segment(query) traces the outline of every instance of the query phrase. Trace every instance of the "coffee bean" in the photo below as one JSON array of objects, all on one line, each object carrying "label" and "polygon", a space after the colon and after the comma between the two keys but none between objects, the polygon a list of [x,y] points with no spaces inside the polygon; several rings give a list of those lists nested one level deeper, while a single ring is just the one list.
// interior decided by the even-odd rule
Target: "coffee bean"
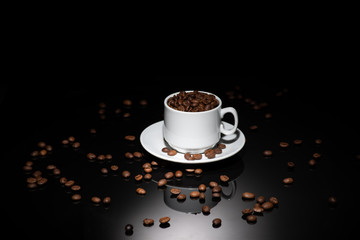
[{"label": "coffee bean", "polygon": [[93,153],[88,153],[87,156],[88,159],[92,160],[96,158],[96,155]]},{"label": "coffee bean", "polygon": [[65,184],[67,182],[67,178],[65,177],[61,177],[59,181],[61,184]]},{"label": "coffee bean", "polygon": [[122,172],[122,176],[125,178],[129,178],[131,174],[129,171],[125,170],[123,171]]},{"label": "coffee bean", "polygon": [[194,157],[188,152],[184,154],[184,158],[187,160],[194,160]]},{"label": "coffee bean", "polygon": [[258,125],[252,125],[248,128],[253,131],[254,131],[258,129]]},{"label": "coffee bean", "polygon": [[254,206],[253,211],[257,213],[260,213],[264,211],[264,208],[263,208],[259,206]]},{"label": "coffee bean", "polygon": [[124,140],[133,141],[137,138],[133,135],[127,135],[124,137],[126,139]]},{"label": "coffee bean", "polygon": [[196,91],[189,92],[181,91],[180,93],[173,96],[168,99],[167,104],[170,107],[176,110],[190,112],[194,112],[207,111],[217,107],[219,104],[219,102],[214,95],[210,94],[208,94]]},{"label": "coffee bean", "polygon": [[242,198],[247,199],[254,199],[255,198],[255,194],[250,192],[245,192],[242,194]]},{"label": "coffee bean", "polygon": [[137,158],[142,158],[143,156],[144,155],[140,152],[134,152],[133,155],[134,156]]},{"label": "coffee bean", "polygon": [[206,191],[206,185],[205,184],[201,184],[198,186],[198,190],[202,192]]},{"label": "coffee bean", "polygon": [[195,160],[201,160],[202,158],[202,154],[194,154],[192,155],[194,159]]},{"label": "coffee bean", "polygon": [[198,198],[200,194],[200,192],[198,191],[193,191],[190,193],[190,197],[193,198]]},{"label": "coffee bean", "polygon": [[77,185],[73,185],[72,187],[71,185],[71,190],[74,191],[79,191],[81,188],[81,186]]},{"label": "coffee bean", "polygon": [[142,188],[137,188],[136,191],[137,194],[141,195],[145,195],[146,194],[146,190]]},{"label": "coffee bean", "polygon": [[29,183],[27,184],[27,188],[32,189],[36,188],[37,186],[38,185],[34,182],[35,183]]},{"label": "coffee bean", "polygon": [[145,181],[146,180],[150,180],[152,177],[153,176],[149,173],[146,173],[144,176]]},{"label": "coffee bean", "polygon": [[132,101],[130,99],[126,99],[124,100],[123,101],[123,105],[124,105],[128,107],[130,107],[132,105]]},{"label": "coffee bean", "polygon": [[32,169],[32,166],[29,166],[25,165],[24,167],[23,165],[23,170],[28,172],[32,171],[33,167]]},{"label": "coffee bean", "polygon": [[212,189],[212,193],[220,193],[222,190],[223,189],[219,186],[214,186]]},{"label": "coffee bean", "polygon": [[337,200],[336,197],[332,196],[331,195],[328,199],[328,203],[332,205],[336,205],[337,204]]},{"label": "coffee bean", "polygon": [[313,156],[314,159],[317,159],[321,157],[321,154],[319,153],[314,153]]},{"label": "coffee bean", "polygon": [[162,152],[165,152],[166,153],[170,151],[171,150],[167,147],[163,147],[165,148],[162,148]]},{"label": "coffee bean", "polygon": [[157,185],[159,186],[157,187],[162,187],[166,185],[167,184],[167,180],[165,179],[161,179],[159,180]]},{"label": "coffee bean", "polygon": [[254,215],[248,215],[246,218],[247,221],[253,223],[257,221],[257,217]]},{"label": "coffee bean", "polygon": [[75,183],[75,181],[73,180],[69,180],[64,184],[66,187],[70,187],[74,185]]},{"label": "coffee bean", "polygon": [[143,179],[143,175],[142,174],[138,174],[134,177],[136,181],[141,181]]},{"label": "coffee bean", "polygon": [[186,199],[186,195],[181,193],[177,196],[177,199],[180,201],[184,201]]},{"label": "coffee bean", "polygon": [[152,226],[154,224],[154,220],[150,218],[145,218],[143,221],[143,225],[146,226]]},{"label": "coffee bean", "polygon": [[72,198],[73,201],[79,201],[81,199],[81,195],[79,194],[73,194],[71,198]]},{"label": "coffee bean", "polygon": [[110,204],[111,200],[111,198],[107,196],[107,198],[106,196],[103,200],[103,204],[107,205]]},{"label": "coffee bean", "polygon": [[199,168],[198,168],[194,170],[194,173],[200,175],[198,174],[202,174],[203,170]]},{"label": "coffee bean", "polygon": [[170,221],[170,217],[166,217],[168,216],[164,217],[163,217],[159,219],[159,222],[162,224],[168,223]]},{"label": "coffee bean", "polygon": [[102,174],[108,174],[108,169],[106,168],[101,168],[100,171]]},{"label": "coffee bean", "polygon": [[261,205],[264,210],[269,210],[273,208],[274,206],[274,204],[273,203],[268,201],[269,202],[265,202]]},{"label": "coffee bean", "polygon": [[151,163],[147,162],[142,165],[142,166],[144,169],[147,168],[151,168]]},{"label": "coffee bean", "polygon": [[291,161],[289,161],[288,163],[287,161],[287,166],[290,168],[294,168],[295,167],[295,163]]},{"label": "coffee bean", "polygon": [[134,158],[134,155],[132,153],[128,152],[126,152],[125,155],[126,158],[130,159]]},{"label": "coffee bean", "polygon": [[154,166],[158,166],[158,163],[155,161],[151,161],[151,165]]},{"label": "coffee bean", "polygon": [[296,145],[298,145],[302,144],[303,141],[300,139],[296,139],[292,142]]},{"label": "coffee bean", "polygon": [[170,179],[173,178],[174,174],[173,172],[168,172],[164,174],[164,176],[166,179]]},{"label": "coffee bean", "polygon": [[106,160],[105,159],[105,155],[103,154],[101,154],[97,156],[97,160],[102,161]]},{"label": "coffee bean", "polygon": [[94,197],[91,197],[91,201],[96,204],[98,204],[102,201],[101,200],[99,197],[95,196],[92,196]]},{"label": "coffee bean", "polygon": [[229,181],[229,177],[226,175],[220,175],[220,180],[223,182],[228,182]]},{"label": "coffee bean", "polygon": [[112,171],[116,171],[120,168],[118,166],[114,164],[115,165],[111,165],[110,168]]},{"label": "coffee bean", "polygon": [[322,139],[315,139],[315,143],[318,144],[322,144]]},{"label": "coffee bean", "polygon": [[312,167],[316,165],[316,163],[317,163],[315,159],[312,159],[308,161],[309,166],[313,166]]},{"label": "coffee bean", "polygon": [[204,192],[200,192],[199,199],[201,200],[205,200],[206,196]]},{"label": "coffee bean", "polygon": [[223,149],[227,148],[226,147],[226,145],[222,143],[219,143],[218,146],[218,148]]},{"label": "coffee bean", "polygon": [[27,183],[36,183],[37,179],[34,177],[31,177],[27,178]]},{"label": "coffee bean", "polygon": [[276,197],[271,197],[270,196],[269,201],[275,205],[276,205],[280,202],[279,201]]},{"label": "coffee bean", "polygon": [[176,195],[180,194],[181,192],[181,190],[177,188],[171,188],[170,190],[171,194]]},{"label": "coffee bean", "polygon": [[80,143],[78,142],[74,142],[72,145],[72,147],[76,149],[80,147]]},{"label": "coffee bean", "polygon": [[294,180],[293,178],[289,177],[288,178],[284,178],[283,181],[284,184],[292,184]]},{"label": "coffee bean", "polygon": [[209,186],[212,188],[219,185],[218,184],[218,183],[214,181],[210,181],[212,182],[209,182]]},{"label": "coffee bean", "polygon": [[179,170],[178,169],[175,173],[175,177],[180,178],[183,176],[183,172]]},{"label": "coffee bean", "polygon": [[264,156],[268,157],[272,156],[272,151],[270,150],[265,150],[263,153]]},{"label": "coffee bean", "polygon": [[220,148],[215,148],[213,149],[216,155],[217,154],[221,154],[222,153],[222,149]]},{"label": "coffee bean", "polygon": [[243,215],[247,215],[252,213],[254,211],[252,209],[248,208],[244,209],[243,208],[242,213]]},{"label": "coffee bean", "polygon": [[177,151],[173,149],[171,150],[170,150],[166,153],[170,156],[175,156],[177,153]]},{"label": "coffee bean", "polygon": [[280,144],[279,144],[281,148],[287,148],[289,145],[289,143],[285,142],[280,142]]},{"label": "coffee bean", "polygon": [[215,158],[215,154],[216,156],[214,149],[207,149],[204,153],[207,158],[210,159]]},{"label": "coffee bean", "polygon": [[222,220],[219,218],[214,218],[212,222],[214,228],[215,227],[216,228],[221,226]]},{"label": "coffee bean", "polygon": [[260,196],[256,198],[256,201],[261,204],[265,202],[266,200],[264,196]]},{"label": "coffee bean", "polygon": [[210,213],[210,209],[212,209],[207,205],[203,205],[202,208],[202,212],[205,214],[209,214]]}]

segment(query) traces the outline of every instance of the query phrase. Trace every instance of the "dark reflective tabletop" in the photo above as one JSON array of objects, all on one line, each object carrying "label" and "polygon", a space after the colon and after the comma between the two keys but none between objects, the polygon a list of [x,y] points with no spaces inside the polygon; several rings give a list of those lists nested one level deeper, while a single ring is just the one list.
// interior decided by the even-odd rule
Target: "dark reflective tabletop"
[{"label": "dark reflective tabletop", "polygon": [[[222,80],[214,77],[215,84],[185,80],[180,84],[165,85],[160,82],[133,82],[126,86],[99,87],[95,86],[85,87],[35,88],[31,90],[15,90],[11,87],[5,89],[2,104],[2,117],[5,121],[2,131],[5,138],[3,154],[3,194],[1,206],[5,232],[28,239],[325,239],[336,239],[355,233],[358,221],[357,208],[358,172],[360,168],[358,131],[356,114],[358,106],[351,87],[331,88],[332,91],[349,91],[348,97],[328,100],[335,95],[328,93],[321,96],[319,87],[310,88],[282,84],[260,83],[256,79],[229,77]],[[244,148],[232,157],[209,164],[179,164],[157,158],[145,151],[139,140],[141,132],[150,125],[163,119],[163,99],[174,91],[196,89],[214,93],[222,99],[224,107],[232,106],[239,112],[239,127],[247,139]],[[274,196],[280,201],[274,208],[256,214],[257,222],[248,222],[241,211],[247,208],[253,208],[256,201],[242,198],[243,192],[250,192],[268,199]],[[137,181],[133,178],[138,174],[145,175],[143,164],[155,161],[158,165],[152,165],[151,179]],[[41,176],[49,181],[32,188],[28,187],[27,179],[34,176],[37,170],[41,171]],[[166,186],[158,187],[157,183],[168,172],[183,171],[183,177],[168,179]],[[207,186],[204,199],[191,198],[190,193],[203,183]],[[222,189],[221,196],[213,198],[209,181],[217,181]],[[59,183],[62,177],[72,180],[82,189],[76,191]],[[53,148],[42,156],[30,156],[34,152],[45,149],[37,144],[42,141]],[[187,196],[186,200],[180,201],[169,192],[170,188],[178,188]],[[110,204],[96,204],[91,201],[92,196],[112,198]],[[126,152],[142,152],[142,157],[126,158]],[[144,218],[154,218],[153,226],[143,226]],[[221,226],[215,228],[212,223],[214,217],[222,220]],[[170,217],[168,224],[160,224],[159,219],[166,216]],[[227,175],[230,179],[227,183],[220,182],[220,175]],[[295,180],[292,184],[283,184],[283,179],[290,177]],[[201,213],[204,205],[210,206],[210,214]],[[138,195],[136,188],[146,189],[146,195]],[[123,170],[128,170],[132,175],[128,178],[122,177]],[[127,224],[133,225],[133,232],[124,232]],[[73,136],[75,141],[65,144],[61,141]],[[33,164],[31,170],[23,170],[30,160]],[[266,150],[272,150],[272,156],[267,157],[262,154]],[[202,168],[202,173],[197,174],[188,169]],[[53,165],[61,171],[57,174],[48,167]],[[223,119],[231,124],[233,120],[230,114]],[[76,201],[71,198],[77,192],[82,198]],[[126,135],[136,136],[134,141],[125,140]],[[336,204],[329,203],[329,197],[336,197]],[[89,160],[88,153],[96,154],[97,158]],[[317,160],[314,166],[308,165],[311,159]],[[288,147],[280,147],[280,142],[289,143]],[[103,160],[97,156],[112,154]],[[174,77],[178,84],[184,78]],[[289,167],[288,162],[296,163],[294,167]],[[108,173],[101,173],[102,168],[108,169]],[[73,142],[78,142],[80,146],[72,146]],[[112,170],[111,166],[117,166],[118,170]],[[129,105],[123,100],[132,100]],[[295,140],[303,140],[299,145]]]}]

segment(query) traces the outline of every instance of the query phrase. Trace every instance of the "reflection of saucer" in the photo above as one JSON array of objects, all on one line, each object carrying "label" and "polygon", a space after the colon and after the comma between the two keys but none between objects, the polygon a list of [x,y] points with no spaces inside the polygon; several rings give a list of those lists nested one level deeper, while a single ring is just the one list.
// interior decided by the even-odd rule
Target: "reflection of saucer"
[{"label": "reflection of saucer", "polygon": [[[222,136],[220,142],[225,144],[226,148],[222,150],[222,154],[216,154],[216,158],[209,159],[203,154],[202,160],[186,160],[183,153],[178,153],[174,156],[170,156],[166,153],[161,151],[166,145],[163,138],[163,120],[153,124],[143,130],[140,137],[140,141],[145,150],[146,150],[151,154],[159,158],[170,161],[179,163],[192,164],[197,164],[214,162],[231,157],[232,156],[242,149],[245,143],[245,137],[243,133],[238,129],[234,134],[226,136]],[[225,129],[229,129],[233,127],[233,125],[223,121]]]}]

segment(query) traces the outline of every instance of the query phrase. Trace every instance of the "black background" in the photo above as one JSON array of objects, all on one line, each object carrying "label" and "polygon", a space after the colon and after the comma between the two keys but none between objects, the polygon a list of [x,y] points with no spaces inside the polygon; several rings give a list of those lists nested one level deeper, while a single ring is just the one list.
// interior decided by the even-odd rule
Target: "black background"
[{"label": "black background", "polygon": [[[315,239],[321,237],[335,238],[356,233],[356,223],[358,219],[356,195],[360,163],[356,157],[359,153],[359,100],[356,84],[341,74],[305,74],[260,72],[234,76],[158,76],[154,75],[122,76],[79,83],[64,81],[50,81],[34,84],[11,84],[1,86],[1,117],[3,194],[1,207],[5,233],[29,238],[50,239],[145,239],[143,234],[147,234],[147,239],[163,238],[180,239],[185,236],[189,239],[298,239]],[[114,156],[112,162],[139,173],[141,164],[155,159],[149,154],[141,161],[130,163],[124,160],[123,154],[127,151],[141,151],[145,153],[138,139],[142,130],[149,125],[162,119],[163,99],[174,91],[196,89],[212,92],[223,99],[223,105],[236,107],[239,115],[239,127],[244,133],[247,140],[246,145],[237,155],[219,163],[201,166],[204,170],[203,179],[216,178],[225,171],[237,185],[236,195],[231,200],[221,199],[208,215],[185,213],[171,209],[162,200],[163,190],[157,188],[154,182],[139,184],[148,189],[148,194],[142,198],[135,194],[136,184],[132,178],[126,182],[120,176],[102,176],[99,172],[101,164],[88,162],[85,157],[87,152],[110,153]],[[30,152],[35,149],[38,141],[45,141],[54,147],[53,153],[44,159],[33,160],[42,170],[49,162],[59,166],[63,175],[73,179],[82,186],[83,199],[77,204],[72,203],[70,193],[60,186],[57,179],[44,171],[50,180],[43,189],[28,191],[25,182],[27,175],[21,168],[27,160],[31,160]],[[241,199],[241,194],[244,190],[268,197],[275,195],[280,199],[279,207],[258,217],[257,224],[248,224],[242,217],[241,210],[254,204]],[[90,204],[90,197],[95,194],[112,196],[112,203],[108,209]],[[61,147],[61,140],[72,135],[82,144],[78,151]],[[155,177],[168,170],[175,170],[185,167],[159,160],[161,167],[153,172]],[[245,102],[246,98],[261,102],[269,102],[269,107],[255,111],[250,104]],[[319,152],[323,155],[314,169],[306,165],[314,152]],[[172,215],[169,228],[159,228],[158,218],[167,215]],[[99,102],[106,102],[106,120],[98,119]],[[155,218],[155,225],[149,228],[142,226],[142,220],[145,216]],[[128,120],[113,113],[117,107],[132,114]],[[289,187],[282,186],[281,179],[289,176],[294,177],[295,183]],[[215,230],[211,225],[211,220],[216,217],[223,218],[223,225]],[[126,223],[134,224],[134,233],[130,236],[125,235],[124,228]],[[137,138],[134,144],[127,143],[122,137],[133,133]],[[327,200],[329,196],[337,196],[338,206],[329,206]],[[262,150],[273,149],[274,155],[269,159],[262,157]],[[131,99],[134,104],[129,110],[121,104],[123,99]],[[289,150],[281,150],[278,145],[280,141],[290,142]],[[286,161],[293,161],[297,164],[291,172],[286,166]],[[291,142],[297,138],[305,140],[301,146],[296,146]],[[137,102],[145,98],[149,104],[142,108]],[[99,132],[92,137],[88,131],[92,126]],[[260,128],[255,132],[248,130],[254,123]],[[320,146],[314,143],[316,137],[324,140]],[[263,118],[267,111],[274,116],[270,119]],[[237,98],[233,99],[228,97],[231,90]],[[238,99],[239,93],[244,98]]]}]

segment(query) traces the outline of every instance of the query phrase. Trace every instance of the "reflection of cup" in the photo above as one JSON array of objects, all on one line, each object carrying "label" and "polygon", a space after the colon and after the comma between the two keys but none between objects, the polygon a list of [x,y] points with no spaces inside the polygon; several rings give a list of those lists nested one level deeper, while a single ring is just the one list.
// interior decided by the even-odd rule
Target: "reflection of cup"
[{"label": "reflection of cup", "polygon": [[[207,188],[205,192],[205,198],[203,202],[198,199],[191,199],[189,194],[193,191],[197,191],[199,189],[195,188],[175,187],[181,190],[181,193],[185,194],[188,198],[184,201],[177,201],[176,196],[173,196],[168,189],[164,191],[164,201],[166,205],[175,210],[187,213],[200,213],[202,210],[202,206],[207,205],[212,208],[218,204],[219,200],[213,199],[211,189]],[[229,182],[230,192],[229,194],[222,193],[220,198],[229,200],[235,195],[236,191],[236,180]]]},{"label": "reflection of cup", "polygon": [[[236,111],[233,107],[221,108],[222,102],[220,98],[213,94],[205,92],[201,92],[213,95],[219,102],[218,106],[210,110],[198,112],[187,112],[174,109],[167,104],[169,98],[179,93],[172,94],[165,98],[164,103],[164,119],[163,136],[167,143],[174,149],[180,152],[184,153],[188,152],[193,154],[196,153],[202,153],[207,149],[214,147],[218,142],[220,140],[221,134],[228,135],[232,134],[237,130],[238,120],[238,116]],[[234,117],[234,127],[231,129],[225,129],[221,121],[221,120],[226,113],[231,113]]]}]

